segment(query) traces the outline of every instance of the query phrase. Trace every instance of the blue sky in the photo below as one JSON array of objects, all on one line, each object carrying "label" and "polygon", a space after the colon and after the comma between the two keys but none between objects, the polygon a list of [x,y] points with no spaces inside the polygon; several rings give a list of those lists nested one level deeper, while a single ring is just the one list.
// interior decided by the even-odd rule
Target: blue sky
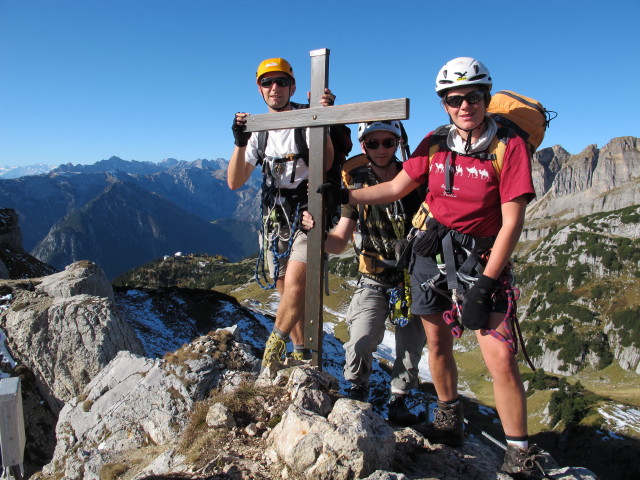
[{"label": "blue sky", "polygon": [[558,113],[541,147],[559,144],[575,155],[591,143],[601,147],[614,137],[640,134],[640,96],[636,93],[640,76],[640,41],[637,34],[640,5],[637,1],[518,1],[466,2],[299,1],[127,0],[0,0],[0,166],[73,163],[91,164],[114,155],[124,159],[157,162],[167,157],[190,161],[200,158],[230,158],[233,146],[230,124],[235,111],[263,113],[267,110],[256,90],[254,71],[261,59],[277,56],[286,58],[294,65],[299,89],[293,99],[304,102],[309,83],[310,51],[321,48],[330,49],[330,85],[341,103],[409,97],[412,115],[406,124],[412,148],[433,128],[447,121],[434,92],[435,74],[446,61],[457,56],[475,56],[488,66],[494,79],[494,91],[507,88],[535,98]]}]

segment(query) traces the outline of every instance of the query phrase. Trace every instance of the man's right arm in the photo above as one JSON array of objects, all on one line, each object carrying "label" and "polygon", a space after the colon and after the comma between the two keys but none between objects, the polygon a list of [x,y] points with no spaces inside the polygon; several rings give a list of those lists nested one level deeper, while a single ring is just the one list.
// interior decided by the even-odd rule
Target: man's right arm
[{"label": "man's right arm", "polygon": [[246,119],[247,113],[239,112],[234,115],[234,120],[232,124],[232,129],[236,146],[232,154],[227,173],[227,180],[229,188],[233,190],[240,188],[244,185],[256,166],[246,162],[246,155],[247,145],[251,138],[251,134],[245,131]]},{"label": "man's right arm", "polygon": [[239,147],[235,146],[228,168],[227,175],[227,180],[229,188],[233,190],[237,189],[243,186],[246,182],[255,168],[255,165],[249,164],[245,160],[247,146]]}]

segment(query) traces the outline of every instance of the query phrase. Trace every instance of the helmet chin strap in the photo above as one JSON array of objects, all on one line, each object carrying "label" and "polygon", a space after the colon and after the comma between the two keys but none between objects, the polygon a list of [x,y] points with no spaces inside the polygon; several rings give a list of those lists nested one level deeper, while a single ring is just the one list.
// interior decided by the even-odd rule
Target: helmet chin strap
[{"label": "helmet chin strap", "polygon": [[475,127],[471,129],[465,129],[458,126],[450,117],[451,122],[457,129],[462,131],[467,132],[467,137],[465,141],[465,147],[464,145],[465,154],[468,154],[472,144],[472,135],[474,130],[482,125],[485,121],[484,117],[482,121],[477,127]]}]

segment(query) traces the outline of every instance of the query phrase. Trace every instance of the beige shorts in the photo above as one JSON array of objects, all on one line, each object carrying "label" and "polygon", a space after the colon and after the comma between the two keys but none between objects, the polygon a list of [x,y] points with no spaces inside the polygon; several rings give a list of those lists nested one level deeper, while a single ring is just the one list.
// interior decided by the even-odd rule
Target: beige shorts
[{"label": "beige shorts", "polygon": [[[305,231],[298,230],[294,235],[293,241],[289,255],[278,259],[279,267],[278,278],[283,278],[285,274],[288,261],[294,260],[306,263],[307,259],[307,235]],[[264,261],[267,262],[270,277],[273,279],[275,274],[274,255],[269,247],[266,252]],[[282,238],[278,240],[278,254],[285,253],[289,245],[288,235],[280,231],[280,237],[287,238],[286,242]],[[268,235],[269,246],[271,245],[273,234]],[[260,237],[260,248],[262,248],[262,237]]]}]

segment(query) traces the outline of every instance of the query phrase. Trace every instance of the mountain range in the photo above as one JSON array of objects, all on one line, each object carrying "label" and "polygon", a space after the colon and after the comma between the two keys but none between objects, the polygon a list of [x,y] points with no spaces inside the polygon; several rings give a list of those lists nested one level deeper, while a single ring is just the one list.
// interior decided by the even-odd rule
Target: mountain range
[{"label": "mountain range", "polygon": [[[247,184],[235,192],[226,186],[226,159],[186,161],[170,159],[158,163],[129,161],[113,157],[90,165],[62,165],[46,174],[25,176],[13,179],[0,179],[0,206],[15,209],[19,216],[25,249],[41,260],[59,269],[82,258],[100,263],[111,278],[164,254],[172,254],[178,251],[221,254],[235,261],[257,251],[256,231],[260,217],[260,173],[257,169]],[[522,238],[531,241],[539,240],[553,229],[583,215],[640,204],[640,150],[637,137],[618,137],[600,149],[592,144],[576,155],[571,155],[560,146],[545,148],[533,155],[533,170],[537,199],[528,207],[526,228]]]},{"label": "mountain range", "polygon": [[17,210],[25,249],[52,266],[60,269],[78,259],[90,259],[100,263],[111,278],[135,266],[163,255],[181,251],[221,254],[234,261],[257,251],[255,237],[249,241],[247,233],[255,232],[260,213],[258,193],[261,179],[255,175],[240,191],[228,190],[225,178],[226,161],[197,160],[193,162],[165,161],[158,164],[125,161],[116,157],[90,165],[63,165],[46,174],[0,180],[0,205]]},{"label": "mountain range", "polygon": [[[73,434],[61,427],[53,462],[47,469],[52,476],[66,471],[102,476],[108,466],[132,465],[129,457],[116,457],[119,425],[133,425],[133,450],[170,444],[178,438],[157,438],[165,421],[148,423],[145,414],[140,422],[109,409],[126,404],[109,393],[122,390],[127,397],[128,367],[142,368],[133,375],[146,379],[150,360],[127,354],[114,358],[117,348],[108,345],[93,363],[79,359],[78,349],[89,349],[101,339],[134,339],[124,328],[133,327],[149,358],[171,370],[187,361],[189,376],[212,362],[192,364],[194,349],[218,359],[224,350],[208,352],[210,340],[196,340],[183,351],[168,351],[209,329],[212,316],[234,322],[243,317],[228,302],[240,302],[255,311],[267,312],[273,300],[270,292],[258,293],[244,275],[221,274],[224,251],[253,225],[247,214],[251,209],[238,192],[230,192],[224,183],[225,163],[178,162],[151,168],[112,158],[99,166],[72,167],[42,175],[0,181],[0,194],[9,199],[6,185],[23,194],[21,204],[40,203],[42,209],[18,210],[21,227],[34,217],[44,219],[47,212],[69,209],[61,219],[41,228],[52,240],[35,242],[64,272],[42,279],[2,285],[9,298],[1,318],[8,331],[9,344],[42,384],[50,381],[48,405],[56,413],[64,403],[64,418],[76,429]],[[536,430],[536,442],[545,442],[556,454],[584,461],[609,478],[634,478],[632,465],[637,457],[639,422],[637,376],[640,370],[640,209],[638,199],[638,138],[622,136],[599,149],[592,145],[576,156],[558,146],[538,152],[533,162],[537,199],[528,208],[526,232],[513,260],[522,294],[518,310],[529,353],[538,369],[535,373],[524,372],[530,408],[529,420],[544,424],[547,431]],[[88,252],[100,258],[97,262],[114,271],[125,268],[120,257],[142,265],[146,254],[158,260],[144,272],[133,270],[128,280],[142,283],[110,293],[106,279],[100,282],[103,300],[97,301],[82,288],[97,288],[93,280],[100,270],[85,262],[72,263],[65,259]],[[464,395],[487,401],[478,385],[487,381],[476,367],[481,364],[472,336],[466,334],[456,346]],[[340,364],[339,322],[332,324],[331,315],[343,316],[352,286],[351,277],[334,286],[326,305],[328,358]],[[184,278],[191,281],[210,270],[223,279],[225,289],[237,299],[222,298],[205,282],[184,288],[150,286],[148,279],[174,276],[183,262]],[[23,278],[6,259],[15,258],[21,236],[14,230],[19,218],[7,209],[3,214],[2,244],[14,249],[0,254],[10,278]],[[199,391],[202,382],[188,376],[153,392],[167,409],[175,409],[174,401],[193,402],[180,385]],[[185,252],[198,250],[197,236],[216,242],[216,258],[180,256],[162,259],[162,249],[194,242]],[[202,198],[197,192],[210,184],[233,196],[227,217],[214,217],[208,200],[222,198],[223,192],[203,192],[211,196]],[[262,328],[238,323],[238,329],[251,333],[242,339],[259,350],[272,320],[262,320]],[[184,434],[186,408],[181,405],[179,417],[168,425]],[[470,435],[474,466],[492,452],[480,450]],[[245,187],[247,200],[257,201],[258,177]],[[251,429],[229,433],[243,444],[251,443]],[[103,321],[122,329],[126,334],[112,335],[98,327]],[[46,264],[35,260],[31,266],[43,276],[51,274]],[[424,447],[406,454],[414,460],[399,463],[408,466],[423,453]],[[476,478],[496,478],[493,466]],[[459,479],[470,473],[466,470],[445,473]],[[150,402],[146,399],[129,407],[134,412]],[[81,287],[74,271],[88,275]],[[607,459],[615,455],[618,465],[607,468]],[[380,391],[389,383],[381,370]],[[186,226],[183,238],[172,222]],[[207,468],[217,468],[221,457],[215,457]],[[123,348],[135,353],[139,347],[133,344]],[[431,463],[420,467],[423,479]],[[225,382],[233,383],[233,375],[224,374]],[[172,456],[173,468],[183,460]],[[59,322],[60,318],[75,318],[75,322]],[[251,262],[228,265],[237,269]],[[89,336],[82,340],[72,329]],[[107,428],[108,419],[121,419]],[[254,451],[263,452],[266,446],[259,444]],[[562,375],[559,382],[547,373]],[[582,471],[574,478],[587,478]],[[244,239],[249,246],[256,238]]]}]

